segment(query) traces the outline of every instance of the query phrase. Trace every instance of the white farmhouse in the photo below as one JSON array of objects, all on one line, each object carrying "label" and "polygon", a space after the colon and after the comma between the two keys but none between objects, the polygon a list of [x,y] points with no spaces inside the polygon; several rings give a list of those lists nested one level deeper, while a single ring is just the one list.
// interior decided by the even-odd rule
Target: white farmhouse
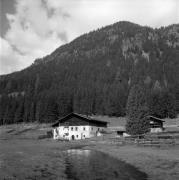
[{"label": "white farmhouse", "polygon": [[100,136],[101,134],[100,132],[107,128],[107,122],[93,119],[89,117],[85,116],[76,113],[72,113],[68,115],[59,120],[56,123],[52,125],[53,129],[53,138],[56,139],[78,140],[81,139],[90,138],[96,136]]}]

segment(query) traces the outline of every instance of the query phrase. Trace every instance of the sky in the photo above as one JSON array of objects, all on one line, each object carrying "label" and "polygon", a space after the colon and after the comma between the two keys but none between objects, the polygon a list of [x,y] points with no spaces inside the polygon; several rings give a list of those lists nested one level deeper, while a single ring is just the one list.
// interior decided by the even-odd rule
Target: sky
[{"label": "sky", "polygon": [[179,23],[179,0],[0,0],[0,75],[9,73],[23,69],[32,64],[35,59],[43,57],[52,52],[58,47],[73,40],[80,35],[104,26],[120,21],[128,21],[143,25],[150,26],[154,28],[158,28],[162,26]]}]

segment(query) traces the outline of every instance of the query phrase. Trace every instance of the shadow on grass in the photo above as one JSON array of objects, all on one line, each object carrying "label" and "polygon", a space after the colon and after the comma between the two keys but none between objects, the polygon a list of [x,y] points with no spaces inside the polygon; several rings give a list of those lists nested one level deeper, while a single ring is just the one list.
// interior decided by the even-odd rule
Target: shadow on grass
[{"label": "shadow on grass", "polygon": [[22,130],[15,133],[15,135],[19,135],[29,131],[35,130],[37,130],[32,128],[28,128],[23,130]]},{"label": "shadow on grass", "polygon": [[5,133],[9,133],[7,134],[14,132],[15,130],[16,129],[12,129],[8,131]]}]

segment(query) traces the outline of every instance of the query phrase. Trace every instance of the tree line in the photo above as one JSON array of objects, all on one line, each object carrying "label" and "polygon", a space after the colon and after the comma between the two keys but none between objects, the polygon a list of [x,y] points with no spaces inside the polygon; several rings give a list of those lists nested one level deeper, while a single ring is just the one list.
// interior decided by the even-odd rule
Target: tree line
[{"label": "tree line", "polygon": [[[120,87],[113,84],[109,87],[104,87],[97,92],[97,89],[92,90],[90,86],[81,90],[75,90],[74,94],[66,88],[66,89],[53,90],[44,92],[37,95],[30,94],[26,95],[18,95],[14,97],[6,95],[1,96],[0,101],[0,125],[24,122],[34,122],[47,123],[56,121],[58,118],[63,116],[71,112],[75,112],[88,115],[100,114],[104,115],[115,116],[124,116],[129,113],[133,117],[129,109],[134,108],[135,113],[132,111],[133,114],[137,113],[137,119],[138,117],[138,110],[145,114],[145,110],[149,114],[161,118],[165,118],[167,117],[172,118],[176,117],[176,111],[175,98],[169,91],[165,90],[156,90],[149,93],[147,89],[143,88],[143,90],[139,87],[135,85],[131,88],[128,96],[124,97],[121,91]],[[139,102],[135,102],[134,99],[138,99]]]},{"label": "tree line", "polygon": [[174,97],[169,91],[165,90],[156,90],[151,93],[153,94],[148,95],[147,96],[148,92],[145,88],[145,87],[140,84],[136,84],[130,90],[127,102],[126,111],[127,116],[126,131],[130,134],[136,135],[143,134],[147,133],[149,131],[150,127],[148,116],[151,115],[161,118],[175,118],[177,114],[176,111],[176,106]]}]

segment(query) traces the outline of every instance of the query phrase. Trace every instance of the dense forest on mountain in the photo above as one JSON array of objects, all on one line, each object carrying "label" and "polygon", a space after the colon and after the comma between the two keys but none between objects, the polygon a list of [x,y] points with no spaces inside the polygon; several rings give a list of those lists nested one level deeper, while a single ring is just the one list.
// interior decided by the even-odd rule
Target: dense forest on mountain
[{"label": "dense forest on mountain", "polygon": [[83,35],[77,38],[73,41],[60,47],[50,54],[43,58],[35,60],[31,66],[21,71],[6,75],[0,76],[0,124],[6,124],[20,122],[53,122],[59,117],[73,111],[78,113],[91,115],[92,114],[99,114],[113,116],[124,116],[126,113],[126,104],[129,92],[132,86],[140,82],[146,91],[146,95],[150,109],[150,114],[163,118],[168,117],[175,117],[177,112],[179,112],[179,24],[154,29],[123,21],[114,24]]}]

